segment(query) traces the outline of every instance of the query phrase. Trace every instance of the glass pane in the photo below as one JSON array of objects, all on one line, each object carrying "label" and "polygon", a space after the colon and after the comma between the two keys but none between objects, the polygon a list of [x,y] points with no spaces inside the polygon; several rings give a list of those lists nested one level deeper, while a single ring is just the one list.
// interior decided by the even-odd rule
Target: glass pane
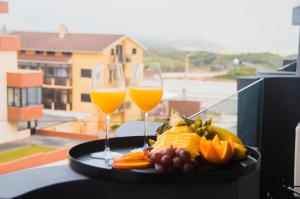
[{"label": "glass pane", "polygon": [[8,88],[8,94],[7,92],[8,98],[8,106],[14,106],[14,89],[12,88]]},{"label": "glass pane", "polygon": [[261,112],[262,97],[263,87],[263,79],[260,79],[240,90],[234,94],[226,98],[204,110],[190,117],[194,119],[200,116],[204,119],[213,118],[213,124],[230,130],[238,135],[248,145],[253,146],[257,146],[257,136],[260,130]]},{"label": "glass pane", "polygon": [[38,104],[37,103],[37,92],[36,88],[28,88],[28,104],[29,106],[34,105]]},{"label": "glass pane", "polygon": [[20,107],[20,103],[21,99],[20,98],[20,89],[18,88],[14,88],[14,106],[19,107]]},{"label": "glass pane", "polygon": [[42,89],[43,88],[39,87],[35,89],[37,89],[37,104],[42,104]]},{"label": "glass pane", "polygon": [[21,105],[22,107],[27,106],[27,88],[23,88],[22,90],[21,88],[22,94]]}]

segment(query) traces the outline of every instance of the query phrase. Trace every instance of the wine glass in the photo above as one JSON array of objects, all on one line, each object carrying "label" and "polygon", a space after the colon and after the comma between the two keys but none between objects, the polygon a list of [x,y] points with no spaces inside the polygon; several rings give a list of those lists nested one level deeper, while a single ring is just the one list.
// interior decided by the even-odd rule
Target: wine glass
[{"label": "wine glass", "polygon": [[141,109],[144,114],[144,122],[145,120],[144,129],[144,142],[143,149],[148,148],[148,140],[147,135],[148,137],[147,127],[148,117],[149,111],[155,107],[161,100],[163,93],[163,87],[160,67],[158,63],[153,63],[151,64],[136,64],[133,72],[130,87],[130,94],[131,98],[136,105]]},{"label": "wine glass", "polygon": [[114,152],[110,151],[109,144],[109,126],[110,114],[114,112],[121,105],[125,98],[125,83],[123,71],[121,64],[110,64],[106,65],[102,64],[97,64],[94,68],[92,75],[92,86],[90,95],[92,103],[101,111],[105,114],[105,147],[104,151],[100,152],[92,153],[91,156],[95,158],[108,160],[118,156],[121,154]]}]

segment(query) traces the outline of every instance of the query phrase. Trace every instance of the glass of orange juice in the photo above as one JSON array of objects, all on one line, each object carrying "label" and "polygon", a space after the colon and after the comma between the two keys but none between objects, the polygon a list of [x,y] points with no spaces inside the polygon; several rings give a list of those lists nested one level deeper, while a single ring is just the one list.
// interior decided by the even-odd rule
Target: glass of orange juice
[{"label": "glass of orange juice", "polygon": [[160,67],[158,63],[154,63],[152,64],[137,64],[134,69],[131,81],[130,90],[130,94],[131,98],[135,104],[139,107],[144,114],[144,122],[145,120],[144,129],[144,143],[143,148],[148,148],[148,140],[147,136],[148,136],[147,126],[149,111],[154,108],[158,104],[159,104],[163,95],[163,87]]},{"label": "glass of orange juice", "polygon": [[92,75],[92,86],[90,95],[92,103],[101,111],[105,114],[105,147],[104,151],[91,154],[91,156],[95,158],[104,159],[108,160],[120,155],[119,153],[113,152],[110,150],[109,143],[109,126],[110,114],[114,112],[123,102],[125,98],[125,83],[123,71],[121,64],[111,64],[107,65],[101,64],[97,64],[94,68]]}]

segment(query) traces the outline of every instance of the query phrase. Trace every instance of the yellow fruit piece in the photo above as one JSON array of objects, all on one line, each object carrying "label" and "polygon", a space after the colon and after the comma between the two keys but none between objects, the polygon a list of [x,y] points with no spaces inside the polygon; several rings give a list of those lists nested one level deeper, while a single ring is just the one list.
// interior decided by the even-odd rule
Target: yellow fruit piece
[{"label": "yellow fruit piece", "polygon": [[234,151],[234,144],[231,140],[225,141],[220,140],[218,136],[216,135],[213,140],[206,140],[205,137],[202,138],[200,142],[199,149],[202,156],[205,159],[209,162],[213,164],[222,164],[227,162],[232,158]]},{"label": "yellow fruit piece", "polygon": [[240,144],[234,143],[234,153],[233,155],[234,159],[241,160],[245,159],[247,154],[247,150],[244,146]]},{"label": "yellow fruit piece", "polygon": [[223,128],[215,126],[210,126],[209,128],[208,126],[208,131],[214,133],[212,134],[218,135],[219,139],[221,140],[225,140],[232,139],[233,142],[236,143],[243,145],[243,143],[240,138],[231,132]]},{"label": "yellow fruit piece", "polygon": [[199,155],[198,148],[200,140],[200,136],[199,136],[191,131],[191,129],[187,126],[176,126],[167,131],[161,135],[157,137],[157,140],[153,146],[152,152],[158,152],[164,149],[165,148],[172,146],[176,148],[184,149],[190,152],[190,153],[192,157],[193,158]]}]

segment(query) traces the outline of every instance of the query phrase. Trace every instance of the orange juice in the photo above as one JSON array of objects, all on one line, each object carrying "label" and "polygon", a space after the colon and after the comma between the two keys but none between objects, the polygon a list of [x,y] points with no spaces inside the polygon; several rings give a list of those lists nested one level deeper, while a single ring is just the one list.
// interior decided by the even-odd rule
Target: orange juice
[{"label": "orange juice", "polygon": [[159,103],[161,99],[163,94],[163,90],[160,88],[142,87],[132,87],[130,90],[130,95],[135,104],[144,112],[148,112],[149,111],[153,108]]},{"label": "orange juice", "polygon": [[91,93],[91,99],[92,103],[98,107],[103,112],[106,114],[109,114],[113,112],[121,105],[125,98],[125,91],[121,90],[93,90]]}]

